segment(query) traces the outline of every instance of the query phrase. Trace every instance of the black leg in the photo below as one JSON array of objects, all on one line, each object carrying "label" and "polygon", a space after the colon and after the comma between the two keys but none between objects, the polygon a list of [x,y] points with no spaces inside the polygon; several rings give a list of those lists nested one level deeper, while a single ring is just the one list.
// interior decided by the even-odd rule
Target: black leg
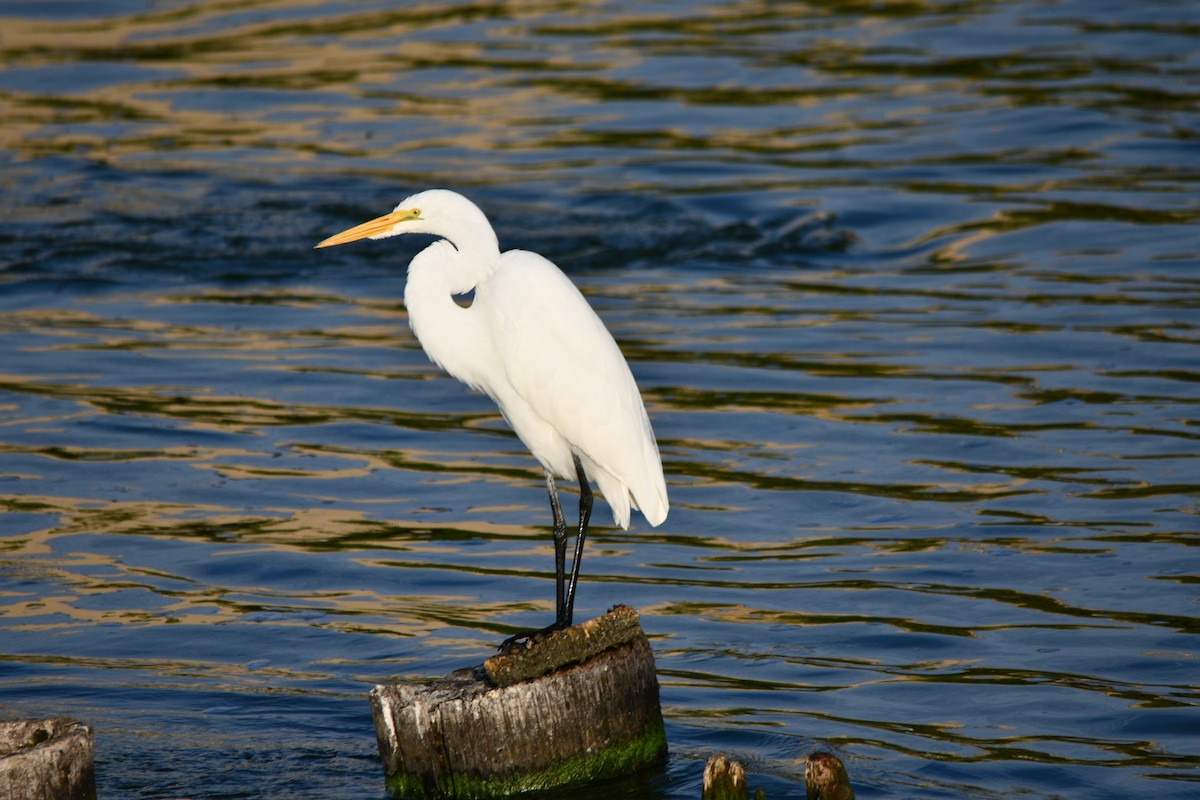
[{"label": "black leg", "polygon": [[[556,603],[556,615],[554,623],[541,630],[515,635],[503,641],[499,649],[503,652],[507,652],[519,642],[530,641],[543,634],[569,626],[570,612],[567,606],[569,595],[565,587],[566,579],[565,565],[567,538],[567,528],[558,497],[552,473],[546,472],[546,483],[554,521],[553,536],[555,553]],[[573,596],[573,581],[571,593]],[[563,619],[569,620],[564,624]]]},{"label": "black leg", "polygon": [[532,642],[544,634],[569,627],[573,620],[573,606],[582,555],[593,503],[593,494],[586,474],[578,457],[574,455],[574,463],[580,487],[579,524],[572,563],[569,584],[566,584],[565,564],[567,539],[567,526],[562,512],[552,474],[546,472],[546,480],[554,521],[553,533],[555,552],[556,600],[556,618],[554,623],[541,630],[512,636],[502,642],[499,649],[503,652],[508,652],[520,642]]},{"label": "black leg", "polygon": [[565,562],[567,538],[567,532],[565,520],[560,505],[552,474],[547,471],[546,476],[546,482],[554,520],[553,536],[555,552],[556,600],[556,624],[564,618],[566,595],[564,590],[565,576]]},{"label": "black leg", "polygon": [[593,502],[593,496],[586,473],[577,455],[573,459],[580,488],[579,525],[575,546],[570,579],[565,600],[565,618],[561,616],[557,623],[564,627],[568,627],[572,624],[574,599],[587,530],[589,525]]}]

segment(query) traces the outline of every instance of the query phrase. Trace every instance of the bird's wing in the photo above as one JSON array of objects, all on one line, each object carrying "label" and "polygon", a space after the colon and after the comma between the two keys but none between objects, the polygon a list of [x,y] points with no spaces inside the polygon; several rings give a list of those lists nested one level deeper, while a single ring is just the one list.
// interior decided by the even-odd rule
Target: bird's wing
[{"label": "bird's wing", "polygon": [[[666,491],[657,446],[639,392],[625,360],[608,330],[575,286],[555,265],[537,254],[525,251],[504,252],[499,268],[489,280],[484,305],[494,341],[511,386],[528,408],[596,466],[612,475],[629,491],[652,524],[661,522],[667,511]],[[627,522],[627,500],[613,497],[605,493],[620,522]],[[540,458],[535,444],[527,439],[513,418],[518,433]]]}]

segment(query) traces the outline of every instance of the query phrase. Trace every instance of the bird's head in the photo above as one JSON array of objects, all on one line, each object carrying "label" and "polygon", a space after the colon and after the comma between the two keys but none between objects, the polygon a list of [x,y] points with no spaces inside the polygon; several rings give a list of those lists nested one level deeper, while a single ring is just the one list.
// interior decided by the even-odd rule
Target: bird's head
[{"label": "bird's head", "polygon": [[452,191],[441,189],[431,189],[409,196],[389,213],[343,231],[320,242],[315,248],[321,248],[348,243],[366,238],[379,239],[409,233],[422,233],[440,236],[459,246],[464,237],[489,236],[494,242],[494,234],[483,212],[468,199]]}]

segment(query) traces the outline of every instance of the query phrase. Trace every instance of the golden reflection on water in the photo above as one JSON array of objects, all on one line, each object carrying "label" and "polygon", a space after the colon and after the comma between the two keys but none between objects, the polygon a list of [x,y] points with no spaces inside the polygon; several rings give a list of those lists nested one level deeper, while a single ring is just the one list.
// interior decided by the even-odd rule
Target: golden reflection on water
[{"label": "golden reflection on water", "polygon": [[[278,516],[248,515],[213,506],[91,500],[48,496],[4,499],[5,510],[59,517],[57,525],[6,538],[2,554],[5,572],[15,578],[36,576],[38,581],[51,581],[67,590],[61,594],[33,596],[18,590],[0,591],[0,617],[32,620],[12,626],[14,630],[58,630],[83,624],[214,625],[270,610],[273,624],[305,626],[313,624],[304,616],[287,617],[313,608],[328,616],[327,627],[417,638],[456,625],[490,630],[515,607],[526,608],[528,603],[492,602],[446,592],[433,596],[416,595],[398,580],[395,595],[364,589],[324,589],[312,584],[299,593],[270,587],[240,584],[236,573],[227,574],[218,585],[136,564],[137,555],[93,551],[73,546],[74,536],[112,535],[191,543],[207,540],[218,548],[205,550],[205,559],[256,559],[268,563],[289,552],[301,553],[350,547],[365,554],[352,559],[368,568],[395,568],[395,556],[365,555],[370,552],[406,553],[415,567],[442,569],[441,558],[458,553],[458,545],[438,543],[443,531],[454,536],[460,531],[456,524],[424,520],[381,522],[358,512],[320,508],[283,510]],[[549,538],[526,527],[476,521],[469,535],[489,539],[535,539],[547,543]],[[507,552],[520,563],[531,557],[550,560],[549,544]],[[97,597],[111,597],[100,608],[93,605]],[[222,553],[221,542],[231,549]]]},{"label": "golden reflection on water", "polygon": [[[1001,423],[987,418],[1017,410],[1034,392],[1028,390],[968,409],[979,418],[931,411],[892,409],[900,400],[885,391],[890,381],[968,379],[1008,387],[1035,386],[1029,373],[971,369],[942,372],[924,365],[881,361],[871,352],[808,352],[802,358],[787,350],[756,351],[756,343],[788,320],[819,284],[795,281],[796,294],[769,294],[770,283],[736,285],[722,277],[691,288],[673,280],[602,287],[593,295],[606,303],[671,297],[676,320],[696,314],[701,326],[678,325],[667,345],[648,339],[625,348],[633,361],[775,371],[797,376],[794,390],[735,389],[729,386],[669,385],[645,391],[652,415],[699,413],[784,416],[835,424],[888,426],[907,434],[1018,438],[1031,432],[1071,428],[1070,424],[1027,423],[1015,416]],[[298,328],[180,324],[128,314],[107,315],[100,309],[20,310],[0,315],[0,333],[19,338],[22,351],[52,355],[110,350],[166,360],[190,359],[249,369],[263,381],[270,372],[358,377],[376,380],[444,378],[420,353],[395,302],[344,297],[326,292],[288,289],[238,293],[205,290],[197,294],[122,296],[111,302],[153,309],[212,304],[216,307],[337,312],[353,318],[367,316],[387,322]],[[922,468],[880,483],[831,473],[819,462],[796,468],[824,448],[819,442],[682,437],[665,438],[660,444],[672,459],[672,480],[695,489],[749,488],[788,493],[836,493],[903,500],[977,504],[1046,493],[1045,481],[1087,485],[1091,497],[1112,498],[1180,494],[1188,487],[1127,485],[1108,467],[1014,467],[941,458],[910,458],[908,465]],[[494,410],[440,415],[391,405],[404,400],[402,394],[379,395],[378,406],[327,404],[255,393],[228,395],[217,388],[128,384],[94,370],[93,362],[77,361],[92,374],[65,374],[52,380],[16,374],[0,375],[0,387],[19,395],[69,401],[98,414],[180,421],[183,431],[242,436],[273,428],[298,430],[332,424],[369,423],[429,432],[470,428],[495,436],[499,417]],[[534,464],[493,466],[474,452],[457,456],[419,447],[374,447],[308,443],[301,439],[278,448],[292,456],[313,456],[323,461],[272,463],[254,446],[217,447],[169,445],[153,450],[70,445],[0,445],[5,453],[84,462],[176,461],[233,481],[292,479],[312,481],[352,480],[400,469],[465,485],[481,480],[527,481],[538,474]],[[364,369],[343,358],[323,363],[323,354],[352,348],[387,351],[386,368]],[[801,390],[823,377],[868,380],[871,395]],[[88,412],[74,410],[19,422],[24,427],[70,424]],[[739,505],[684,500],[683,507],[737,511]],[[1060,388],[1042,402],[1057,403],[1076,395]],[[1112,403],[1120,396],[1084,396],[1089,402]],[[314,496],[335,497],[337,492],[313,488]],[[713,298],[733,297],[732,307]]]},{"label": "golden reflection on water", "polygon": [[[105,160],[130,160],[152,151],[157,159],[202,160],[215,151],[246,150],[260,165],[301,169],[328,155],[417,173],[410,156],[427,148],[475,153],[543,153],[550,159],[520,164],[522,175],[587,163],[572,152],[638,150],[680,162],[699,149],[735,162],[751,155],[794,165],[829,150],[879,142],[905,121],[862,119],[833,102],[888,90],[865,71],[846,81],[847,65],[878,59],[871,42],[885,33],[873,17],[841,12],[851,35],[835,34],[813,9],[757,8],[758,24],[782,37],[789,31],[808,34],[805,61],[764,63],[759,68],[796,69],[798,79],[787,85],[765,86],[726,81],[708,86],[667,85],[638,73],[650,59],[706,54],[746,55],[731,33],[744,23],[745,4],[667,16],[632,11],[623,20],[598,15],[586,4],[536,3],[409,8],[320,15],[322,4],[312,3],[316,18],[260,21],[239,18],[242,10],[202,3],[142,14],[67,21],[6,19],[0,57],[21,69],[114,62],[130,66],[124,80],[89,80],[76,92],[8,92],[0,100],[6,123],[0,131],[0,147],[31,157],[83,152]],[[699,130],[634,120],[619,124],[594,109],[607,103],[650,101],[703,108],[788,108],[773,124],[747,128],[728,123]],[[515,176],[513,166],[498,158],[464,159],[462,174],[473,182],[506,182]],[[446,25],[491,19],[496,33],[467,39],[440,36]],[[904,90],[909,98],[938,91],[937,85],[910,79]],[[259,11],[295,9],[290,1],[259,4]]]}]

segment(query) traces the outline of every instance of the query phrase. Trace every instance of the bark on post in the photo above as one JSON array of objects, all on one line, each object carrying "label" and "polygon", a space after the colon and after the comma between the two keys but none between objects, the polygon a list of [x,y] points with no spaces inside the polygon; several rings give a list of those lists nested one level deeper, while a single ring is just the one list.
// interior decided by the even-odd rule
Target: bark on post
[{"label": "bark on post", "polygon": [[0,721],[0,798],[7,800],[93,800],[96,796],[93,760],[92,729],[85,724],[67,719],[31,720]]},{"label": "bark on post", "polygon": [[392,684],[377,686],[370,695],[379,746],[390,792],[401,797],[501,798],[528,791],[584,783],[637,770],[660,761],[667,752],[653,655],[633,609],[620,605],[607,615],[549,636],[535,644],[423,686]]}]

